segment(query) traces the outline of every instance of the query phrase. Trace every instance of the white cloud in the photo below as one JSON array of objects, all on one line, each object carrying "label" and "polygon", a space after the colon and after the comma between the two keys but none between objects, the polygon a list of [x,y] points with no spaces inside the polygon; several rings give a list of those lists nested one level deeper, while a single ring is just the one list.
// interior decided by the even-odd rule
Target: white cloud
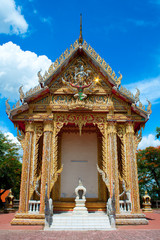
[{"label": "white cloud", "polygon": [[152,146],[155,147],[160,146],[160,140],[154,138],[156,137],[152,134],[147,135],[149,136],[144,136],[138,146],[139,149],[146,149],[144,148]]},{"label": "white cloud", "polygon": [[5,138],[6,137],[14,143],[15,143],[19,146],[20,146],[20,142],[18,141],[17,137],[15,137],[12,133],[8,132],[4,133]]},{"label": "white cloud", "polygon": [[16,5],[14,0],[0,0],[0,33],[11,34],[22,34],[26,33],[28,28],[28,24],[25,19],[23,15],[21,13],[21,7]]},{"label": "white cloud", "polygon": [[160,90],[159,92],[160,86],[160,76],[159,76],[155,78],[152,78],[137,82],[125,85],[125,87],[129,89],[131,92],[135,93],[137,88],[141,91],[140,100],[143,104],[147,104],[146,99],[146,98],[152,102],[153,103],[157,103],[159,101],[160,97]]},{"label": "white cloud", "polygon": [[45,55],[39,56],[33,52],[29,51],[25,51],[21,50],[20,46],[17,45],[12,43],[13,42],[9,42],[2,45],[0,45],[0,79],[1,93],[0,91],[1,97],[3,97],[10,98],[11,102],[19,99],[19,95],[18,90],[21,85],[23,85],[24,92],[28,91],[31,88],[37,85],[38,85],[38,80],[37,73],[40,69],[45,70],[47,70],[51,63],[51,60],[46,57]]}]

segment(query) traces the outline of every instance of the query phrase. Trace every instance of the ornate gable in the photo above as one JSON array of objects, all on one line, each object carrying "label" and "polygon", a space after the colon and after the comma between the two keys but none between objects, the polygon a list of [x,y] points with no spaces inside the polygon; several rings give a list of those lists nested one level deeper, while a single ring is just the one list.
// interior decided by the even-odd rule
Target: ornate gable
[{"label": "ornate gable", "polygon": [[[82,45],[76,40],[74,44],[70,46],[69,51],[68,49],[52,64],[43,76],[38,72],[39,85],[30,90],[24,94],[22,88],[19,89],[22,105],[16,104],[12,111],[7,101],[6,100],[7,113],[11,119],[22,119],[24,114],[24,120],[29,112],[28,119],[35,117],[38,119],[42,118],[53,112],[62,111],[60,112],[73,111],[87,111],[108,113],[108,119],[132,120],[133,119],[139,121],[147,121],[148,117],[151,113],[151,106],[150,101],[146,111],[139,100],[139,89],[135,96],[127,89],[121,86],[122,75],[120,73],[118,78],[115,73],[106,61],[100,57],[90,45],[89,46],[85,40]],[[39,116],[34,116],[39,113]],[[140,105],[137,105],[138,101]]]}]

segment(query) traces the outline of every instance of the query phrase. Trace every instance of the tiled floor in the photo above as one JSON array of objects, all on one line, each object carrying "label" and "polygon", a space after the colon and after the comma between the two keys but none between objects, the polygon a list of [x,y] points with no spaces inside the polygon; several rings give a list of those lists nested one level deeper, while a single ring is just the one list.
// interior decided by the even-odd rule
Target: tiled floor
[{"label": "tiled floor", "polygon": [[131,226],[122,226],[118,227],[116,231],[73,231],[43,231],[41,226],[11,226],[9,223],[15,214],[0,214],[0,240],[43,240],[67,240],[65,239],[74,240],[106,240],[104,239],[113,240],[111,239],[118,240],[160,240],[160,209],[151,213],[147,213],[146,216],[149,221],[149,225]]},{"label": "tiled floor", "polygon": [[3,240],[43,240],[56,240],[67,240],[65,239],[72,240],[106,240],[104,239],[113,240],[160,240],[160,230],[126,230],[106,231],[85,231],[81,232],[65,231],[53,231],[55,232],[38,231],[32,230],[34,231],[30,231],[24,230],[26,231],[18,230],[20,231],[14,230],[10,231],[12,230],[7,231],[1,230],[0,233],[0,239]]}]

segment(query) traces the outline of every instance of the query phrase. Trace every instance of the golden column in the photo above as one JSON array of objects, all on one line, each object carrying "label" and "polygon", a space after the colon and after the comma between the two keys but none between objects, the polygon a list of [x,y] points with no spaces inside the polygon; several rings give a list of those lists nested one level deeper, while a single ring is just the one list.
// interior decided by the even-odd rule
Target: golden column
[{"label": "golden column", "polygon": [[127,177],[129,188],[131,191],[132,210],[132,213],[140,213],[141,211],[140,212],[139,194],[138,178],[137,169],[136,149],[135,144],[135,140],[134,135],[135,135],[134,131],[134,127],[133,123],[127,123],[126,128],[125,142],[126,148],[126,162],[128,167],[127,168]]},{"label": "golden column", "polygon": [[107,152],[109,172],[110,190],[109,188],[110,193],[110,197],[112,197],[113,193],[113,186],[114,184],[115,196],[115,202],[116,214],[120,213],[119,212],[119,184],[118,171],[118,167],[117,150],[117,138],[116,123],[112,122],[108,122],[107,125]]},{"label": "golden column", "polygon": [[19,213],[27,213],[28,211],[29,194],[30,178],[30,168],[32,156],[33,142],[34,126],[32,122],[26,122],[25,127],[25,140],[24,144],[23,163],[22,168],[21,183],[20,198]]},{"label": "golden column", "polygon": [[47,195],[48,193],[48,199],[50,196],[50,167],[51,163],[52,145],[52,139],[53,125],[53,121],[45,121],[44,124],[44,128],[43,133],[44,131],[43,142],[43,148],[42,165],[42,172],[41,185],[41,189],[40,206],[40,213],[43,214],[45,209],[45,195],[46,183],[48,186],[48,190]]}]

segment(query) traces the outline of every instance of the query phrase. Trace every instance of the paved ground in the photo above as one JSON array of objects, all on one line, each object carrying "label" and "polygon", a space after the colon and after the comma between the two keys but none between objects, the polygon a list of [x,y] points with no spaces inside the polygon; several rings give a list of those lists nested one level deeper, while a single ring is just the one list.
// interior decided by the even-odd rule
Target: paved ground
[{"label": "paved ground", "polygon": [[65,239],[74,240],[107,240],[105,239],[113,240],[111,239],[118,240],[160,240],[160,209],[151,213],[147,213],[146,216],[149,221],[149,225],[133,226],[122,226],[118,227],[116,231],[59,231],[53,231],[55,232],[47,231],[43,231],[41,226],[11,226],[9,223],[15,214],[0,214],[0,240],[56,240],[67,240]]},{"label": "paved ground", "polygon": [[68,232],[70,231],[64,232],[55,232],[33,231],[26,231],[18,230],[20,231],[15,230],[11,231],[7,231],[1,230],[0,233],[0,239],[3,240],[55,240],[67,240],[65,239],[72,240],[107,240],[105,239],[112,240],[151,240],[151,239],[155,240],[159,240],[160,238],[160,230],[126,230],[106,231],[107,232],[102,231],[98,231],[72,232]]}]

